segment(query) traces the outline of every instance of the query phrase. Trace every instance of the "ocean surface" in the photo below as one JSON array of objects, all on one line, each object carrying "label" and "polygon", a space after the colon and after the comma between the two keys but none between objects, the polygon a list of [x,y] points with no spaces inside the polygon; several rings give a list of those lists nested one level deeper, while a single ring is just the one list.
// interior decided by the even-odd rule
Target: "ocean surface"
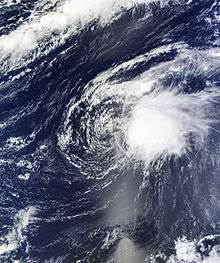
[{"label": "ocean surface", "polygon": [[220,263],[220,258],[220,0],[21,0],[0,0],[0,263],[184,263]]}]

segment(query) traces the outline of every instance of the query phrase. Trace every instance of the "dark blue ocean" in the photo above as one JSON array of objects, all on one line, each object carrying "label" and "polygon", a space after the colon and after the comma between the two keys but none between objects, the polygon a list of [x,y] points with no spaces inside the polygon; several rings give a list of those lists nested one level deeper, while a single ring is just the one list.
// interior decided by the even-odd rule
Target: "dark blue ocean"
[{"label": "dark blue ocean", "polygon": [[0,0],[0,263],[193,263],[220,263],[220,257],[220,2],[215,0],[22,0]]}]

